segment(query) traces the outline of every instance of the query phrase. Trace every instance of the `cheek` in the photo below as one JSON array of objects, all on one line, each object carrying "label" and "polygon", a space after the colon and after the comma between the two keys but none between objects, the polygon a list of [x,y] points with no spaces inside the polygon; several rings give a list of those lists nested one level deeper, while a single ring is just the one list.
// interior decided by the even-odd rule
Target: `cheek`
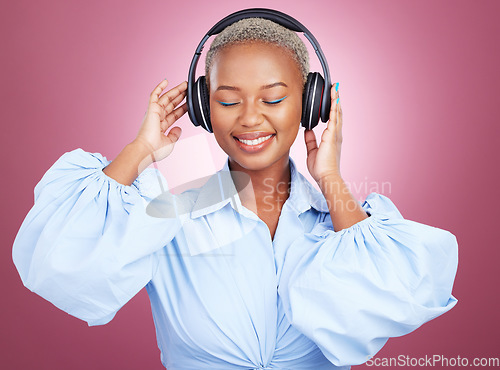
[{"label": "cheek", "polygon": [[300,126],[300,122],[302,113],[302,101],[297,99],[296,99],[284,109],[280,114],[280,121],[286,124],[289,129],[296,129]]},{"label": "cheek", "polygon": [[222,132],[227,130],[227,126],[228,120],[227,114],[222,110],[219,104],[212,104],[211,102],[210,107],[210,118],[212,126],[214,133],[217,132]]},{"label": "cheek", "polygon": [[290,116],[294,118],[293,119],[300,122],[301,117],[302,113],[302,101],[300,100],[294,104],[292,109],[290,109]]},{"label": "cheek", "polygon": [[231,135],[229,135],[231,131],[231,123],[232,121],[225,110],[221,109],[220,105],[216,104],[210,106],[210,116],[212,127],[213,134],[220,148],[222,148],[225,152],[227,147],[228,149],[231,145],[230,141],[233,140]]}]

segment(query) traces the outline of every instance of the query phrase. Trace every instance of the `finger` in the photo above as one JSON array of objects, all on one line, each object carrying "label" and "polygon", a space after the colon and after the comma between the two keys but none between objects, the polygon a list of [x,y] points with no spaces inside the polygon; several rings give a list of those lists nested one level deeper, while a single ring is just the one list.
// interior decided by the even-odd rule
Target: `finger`
[{"label": "finger", "polygon": [[173,143],[175,143],[179,138],[181,136],[182,130],[180,127],[176,126],[169,131],[169,132],[167,136],[171,141]]},{"label": "finger", "polygon": [[318,146],[317,145],[316,138],[315,134],[313,130],[307,130],[307,128],[304,132],[304,136],[307,152],[308,157],[310,153],[310,152],[316,150],[317,150]]},{"label": "finger", "polygon": [[184,81],[183,82],[170,90],[164,94],[159,98],[158,104],[159,104],[165,108],[166,108],[167,105],[179,95],[183,93],[187,90],[187,83],[188,82]]},{"label": "finger", "polygon": [[340,101],[339,100],[338,107],[338,113],[336,135],[337,133],[337,139],[340,143],[342,140],[342,136],[343,118],[342,109]]},{"label": "finger", "polygon": [[331,106],[330,115],[329,117],[330,121],[334,121],[335,125],[336,125],[337,121],[336,122],[337,114],[337,103],[339,96],[338,89],[339,83],[335,83],[337,84],[332,85],[331,94]]},{"label": "finger", "polygon": [[164,132],[175,122],[186,113],[188,109],[187,104],[188,103],[184,103],[184,104],[177,108],[172,112],[166,116],[164,121],[162,121],[160,125],[161,127],[162,132]]},{"label": "finger", "polygon": [[186,94],[186,92],[183,92],[168,103],[164,109],[162,109],[163,111],[163,113],[161,117],[161,120],[164,120],[167,115],[171,113],[180,102],[185,98]]},{"label": "finger", "polygon": [[165,89],[168,84],[168,81],[165,79],[157,85],[150,95],[150,103],[157,102],[158,102],[161,92]]}]

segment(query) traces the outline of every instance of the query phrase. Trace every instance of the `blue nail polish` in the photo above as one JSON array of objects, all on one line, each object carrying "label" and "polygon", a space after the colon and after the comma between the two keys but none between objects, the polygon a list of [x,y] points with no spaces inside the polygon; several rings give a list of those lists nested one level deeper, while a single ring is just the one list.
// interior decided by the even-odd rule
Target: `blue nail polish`
[{"label": "blue nail polish", "polygon": [[339,83],[337,83],[336,86],[336,91],[338,91]]},{"label": "blue nail polish", "polygon": [[340,103],[339,102],[339,98],[337,98],[336,104]]}]

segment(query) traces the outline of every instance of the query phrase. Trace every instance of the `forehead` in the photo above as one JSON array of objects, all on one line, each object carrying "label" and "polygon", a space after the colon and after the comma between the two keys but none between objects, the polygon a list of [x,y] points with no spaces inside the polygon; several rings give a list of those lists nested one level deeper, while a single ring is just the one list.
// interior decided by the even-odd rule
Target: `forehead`
[{"label": "forehead", "polygon": [[227,46],[216,54],[210,73],[210,81],[220,83],[224,80],[238,81],[238,80],[251,78],[253,80],[278,79],[296,80],[297,78],[302,79],[300,70],[290,51],[285,48],[275,44],[266,43],[260,42],[248,42],[235,44]]}]

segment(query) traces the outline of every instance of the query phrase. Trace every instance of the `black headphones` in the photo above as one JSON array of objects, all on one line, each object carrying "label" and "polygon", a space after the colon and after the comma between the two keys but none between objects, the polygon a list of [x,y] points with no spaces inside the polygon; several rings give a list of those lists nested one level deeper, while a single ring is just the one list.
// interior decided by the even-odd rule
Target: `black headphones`
[{"label": "black headphones", "polygon": [[197,63],[206,42],[210,36],[218,34],[228,26],[242,19],[256,17],[270,20],[296,32],[303,32],[305,37],[311,42],[322,66],[325,79],[317,72],[309,72],[303,93],[302,114],[301,121],[303,128],[312,129],[318,124],[320,117],[323,123],[328,120],[331,106],[331,86],[328,64],[320,47],[313,35],[298,21],[286,14],[275,10],[263,8],[252,8],[233,13],[225,17],[212,27],[199,43],[189,69],[187,99],[189,117],[195,126],[201,126],[209,132],[213,133],[210,117],[209,94],[206,83],[205,76],[201,76],[194,82]]}]

